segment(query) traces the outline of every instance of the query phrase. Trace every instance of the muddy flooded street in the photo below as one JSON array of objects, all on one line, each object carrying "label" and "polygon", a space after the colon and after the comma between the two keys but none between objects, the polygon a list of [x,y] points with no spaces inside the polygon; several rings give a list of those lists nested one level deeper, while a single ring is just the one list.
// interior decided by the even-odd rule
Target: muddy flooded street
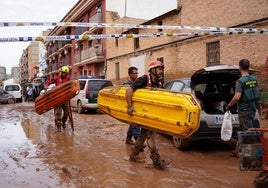
[{"label": "muddy flooded street", "polygon": [[183,187],[196,188],[219,187],[223,188],[238,187],[249,188],[253,187],[253,181],[255,177],[259,172],[253,171],[239,171],[239,159],[229,155],[232,148],[231,144],[219,142],[205,141],[193,143],[192,148],[188,151],[183,152],[175,148],[170,137],[158,134],[156,139],[158,148],[162,158],[173,161],[167,169],[162,171],[151,168],[145,168],[145,164],[151,163],[147,147],[141,156],[145,158],[145,163],[138,163],[130,162],[126,160],[130,153],[132,145],[125,145],[125,138],[128,125],[119,121],[100,112],[93,114],[79,114],[74,111],[73,114],[75,131],[73,133],[68,122],[67,128],[61,132],[55,132],[53,110],[40,115],[34,112],[34,103],[28,103],[24,102],[11,105],[0,105],[0,178],[2,187]]}]

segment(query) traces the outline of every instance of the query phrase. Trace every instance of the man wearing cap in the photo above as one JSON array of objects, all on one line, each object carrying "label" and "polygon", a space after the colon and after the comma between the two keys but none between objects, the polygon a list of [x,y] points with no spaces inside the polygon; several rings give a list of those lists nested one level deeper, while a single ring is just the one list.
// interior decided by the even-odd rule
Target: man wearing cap
[{"label": "man wearing cap", "polygon": [[[54,107],[55,122],[55,126],[56,126],[58,132],[61,132],[61,126],[64,130],[65,128],[65,124],[67,120],[69,113],[72,113],[71,110],[69,101],[67,101],[62,104],[58,106]],[[67,66],[63,66],[60,70],[60,74],[53,79],[51,80],[49,80],[45,83],[44,88],[46,90],[50,84],[54,84],[57,86],[65,82],[70,81],[70,79],[68,75],[69,73],[69,67]],[[63,117],[62,114],[62,109],[63,111]]]},{"label": "man wearing cap", "polygon": [[[133,94],[137,89],[147,87],[157,88],[161,88],[163,87],[163,83],[164,67],[163,63],[159,61],[152,61],[149,65],[149,70],[148,68],[149,75],[144,75],[140,77],[139,77],[127,88],[126,92],[127,110],[128,115],[132,115],[134,110],[133,108],[132,99]],[[147,145],[151,154],[150,157],[152,159],[154,168],[158,169],[160,170],[165,168],[169,163],[165,162],[165,160],[162,160],[160,156],[156,147],[155,138],[155,134],[153,131],[143,128],[141,128],[141,133],[139,138],[136,143],[135,147],[133,149],[129,159],[131,161],[137,162],[141,162],[139,155],[140,152],[143,151],[145,141],[147,140]]]}]

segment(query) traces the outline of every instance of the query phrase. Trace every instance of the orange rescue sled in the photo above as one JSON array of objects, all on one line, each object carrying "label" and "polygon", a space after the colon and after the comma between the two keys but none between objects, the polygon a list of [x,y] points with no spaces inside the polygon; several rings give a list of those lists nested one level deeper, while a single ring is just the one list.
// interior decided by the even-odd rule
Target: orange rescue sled
[{"label": "orange rescue sled", "polygon": [[161,89],[149,88],[139,89],[134,92],[133,99],[133,103],[134,111],[133,115],[127,115],[127,105],[125,97],[125,94],[127,86],[113,86],[111,87],[107,87],[101,90],[98,95],[98,106],[100,110],[119,120],[127,123],[136,124],[155,131],[171,135],[177,135],[183,138],[189,137],[199,128],[200,114],[200,106],[194,97],[189,93],[177,92]]},{"label": "orange rescue sled", "polygon": [[35,110],[38,114],[42,114],[63,103],[64,102],[69,100],[79,93],[79,84],[78,80],[72,80],[67,82],[66,82],[56,87],[51,90],[47,91],[46,94],[38,96],[35,101]]}]

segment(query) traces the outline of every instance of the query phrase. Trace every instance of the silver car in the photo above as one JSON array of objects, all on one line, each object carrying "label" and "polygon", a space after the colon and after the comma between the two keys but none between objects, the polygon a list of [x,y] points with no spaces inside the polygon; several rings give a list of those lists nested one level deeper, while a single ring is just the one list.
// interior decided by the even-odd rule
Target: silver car
[{"label": "silver car", "polygon": [[16,101],[16,99],[13,95],[2,89],[0,89],[0,103],[3,104],[14,104]]},{"label": "silver car", "polygon": [[16,83],[9,83],[11,84],[7,83],[9,84],[4,84],[4,85],[3,89],[14,96],[15,97],[17,102],[22,102],[22,88],[20,84]]},{"label": "silver car", "polygon": [[[229,65],[217,65],[213,66],[206,67],[197,71],[189,78],[175,79],[165,83],[164,88],[175,91],[181,91],[190,92],[196,97],[199,102],[202,109],[200,119],[200,125],[198,130],[189,138],[184,139],[177,136],[173,136],[173,140],[175,145],[178,149],[184,150],[188,148],[191,140],[196,139],[221,139],[221,126],[223,121],[223,117],[226,110],[226,107],[234,95],[235,89],[235,82],[240,76],[239,68],[237,66]],[[237,108],[235,105],[231,110],[232,114],[233,124],[233,138],[237,137],[237,132],[239,129],[239,121],[237,112]],[[259,127],[259,117],[257,112],[256,114],[254,127]],[[255,72],[251,69],[251,73]]]}]

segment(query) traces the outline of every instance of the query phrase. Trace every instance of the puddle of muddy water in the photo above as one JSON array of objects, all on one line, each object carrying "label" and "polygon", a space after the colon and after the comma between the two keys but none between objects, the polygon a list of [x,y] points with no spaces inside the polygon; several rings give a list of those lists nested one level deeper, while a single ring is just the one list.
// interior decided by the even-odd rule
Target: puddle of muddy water
[{"label": "puddle of muddy water", "polygon": [[20,124],[14,124],[6,122],[1,122],[0,127],[0,152],[2,152],[7,149],[11,147],[15,147],[29,142],[26,136],[25,135],[23,130]]},{"label": "puddle of muddy water", "polygon": [[40,139],[40,131],[39,126],[34,126],[33,122],[27,120],[17,121],[14,124],[14,119],[11,121],[1,119],[0,124],[0,154],[1,152],[0,161],[0,178],[2,187],[54,187],[66,185],[73,188],[73,186],[62,182],[61,177],[55,172],[50,170],[50,166],[41,159],[36,156],[37,152],[36,145],[32,139],[28,134],[32,133],[36,136],[36,140],[43,140],[46,136]]}]

